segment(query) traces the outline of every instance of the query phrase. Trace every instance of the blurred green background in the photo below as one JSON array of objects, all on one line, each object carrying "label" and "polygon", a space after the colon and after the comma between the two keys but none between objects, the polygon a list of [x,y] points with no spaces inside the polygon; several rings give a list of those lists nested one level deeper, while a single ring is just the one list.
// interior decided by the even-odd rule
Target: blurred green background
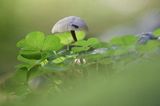
[{"label": "blurred green background", "polygon": [[17,64],[16,56],[17,54],[16,42],[26,35],[28,33],[34,31],[41,31],[49,34],[51,31],[52,26],[54,25],[56,21],[64,17],[72,15],[79,16],[84,19],[87,23],[89,27],[90,31],[90,35],[96,36],[98,37],[109,28],[120,24],[133,23],[134,23],[137,18],[138,17],[146,12],[151,10],[155,8],[159,8],[159,5],[160,1],[158,0],[0,0],[0,56],[0,71],[1,73],[15,70],[14,66]]}]

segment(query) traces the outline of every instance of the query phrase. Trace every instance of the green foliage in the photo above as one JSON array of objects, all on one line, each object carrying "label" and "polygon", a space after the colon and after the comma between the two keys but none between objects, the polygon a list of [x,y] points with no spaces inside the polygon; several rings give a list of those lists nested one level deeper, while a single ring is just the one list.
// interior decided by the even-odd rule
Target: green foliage
[{"label": "green foliage", "polygon": [[42,50],[47,51],[51,51],[52,50],[56,51],[60,49],[62,46],[61,42],[60,44],[60,39],[58,37],[50,35],[48,35],[45,39],[43,43]]},{"label": "green foliage", "polygon": [[143,52],[151,52],[156,50],[159,49],[160,45],[160,42],[158,41],[151,41],[149,42],[145,45],[143,45],[139,46],[139,50]]},{"label": "green foliage", "polygon": [[111,40],[111,44],[121,46],[127,46],[132,45],[136,43],[137,39],[135,35],[127,35],[123,36],[114,38]]},{"label": "green foliage", "polygon": [[[16,92],[15,91],[16,95],[24,95],[27,97],[35,90],[30,88],[35,88],[39,91],[42,86],[41,85],[45,79],[47,79],[45,83],[47,82],[47,86],[43,89],[45,96],[57,94],[75,89],[77,85],[81,82],[86,82],[90,81],[94,84],[95,83],[99,85],[99,78],[102,79],[102,85],[109,78],[113,75],[117,75],[117,73],[123,73],[125,69],[125,71],[133,70],[134,66],[141,63],[149,64],[144,62],[149,58],[156,59],[156,57],[160,57],[159,52],[160,54],[160,42],[157,40],[149,40],[146,44],[141,44],[137,43],[139,38],[133,35],[127,35],[114,38],[108,42],[101,42],[95,38],[90,38],[84,41],[84,32],[76,32],[78,35],[78,41],[73,43],[73,39],[69,33],[65,33],[45,36],[42,32],[31,32],[23,39],[17,43],[17,47],[20,48],[19,53],[17,59],[22,63],[17,66],[17,74],[13,77],[9,83],[13,83],[13,81],[21,83],[24,85],[18,84],[15,86],[22,86],[16,89],[22,89],[24,93],[25,94]],[[154,31],[155,36],[159,35],[159,30]],[[9,92],[13,92],[11,89],[7,88]],[[19,82],[16,78],[22,78]],[[22,73],[23,78],[18,76]],[[160,60],[156,60],[157,63]],[[95,80],[92,82],[93,78]],[[28,84],[26,83],[31,82]]]},{"label": "green foliage", "polygon": [[157,29],[152,33],[156,36],[160,36],[160,28],[158,29]]},{"label": "green foliage", "polygon": [[84,52],[82,51],[87,51],[92,48],[95,48],[96,45],[100,43],[96,38],[91,38],[87,40],[81,40],[74,43],[73,46],[76,46],[72,48],[72,51],[75,53]]},{"label": "green foliage", "polygon": [[[138,39],[136,36],[132,35],[127,35],[114,38],[107,43],[103,42],[101,42],[95,38],[89,38],[88,40],[84,40],[85,33],[77,30],[76,34],[78,39],[78,41],[73,43],[73,39],[70,33],[69,32],[61,33],[53,35],[49,35],[45,36],[44,33],[40,32],[33,32],[29,33],[26,37],[17,43],[17,47],[21,48],[20,49],[17,59],[23,63],[16,69],[19,70],[27,69],[27,73],[26,75],[28,80],[32,75],[32,78],[42,75],[44,75],[54,73],[54,76],[59,76],[59,71],[61,71],[61,74],[69,73],[65,76],[67,79],[71,79],[68,76],[76,77],[72,74],[72,71],[67,71],[69,70],[73,70],[79,76],[90,72],[84,70],[90,69],[89,67],[97,66],[96,67],[97,70],[103,70],[98,67],[104,66],[103,67],[105,66],[114,72],[116,68],[115,69],[115,64],[119,64],[120,65],[137,59],[141,56],[148,52],[151,52],[159,49],[159,41],[150,41],[146,44],[144,45],[140,45],[137,43]],[[80,73],[78,68],[74,68],[78,66],[76,65],[80,65]],[[157,30],[153,33],[158,34],[159,30]],[[60,77],[59,79],[60,81],[64,78]],[[81,68],[82,66],[83,68],[82,70]]]},{"label": "green foliage", "polygon": [[28,34],[25,38],[26,39],[23,39],[17,43],[17,47],[21,48],[23,50],[31,50],[29,51],[34,50],[41,51],[45,51],[56,50],[54,51],[61,49],[62,47],[62,43],[61,45],[60,40],[59,38],[55,36],[49,35],[45,37],[44,33],[40,32],[32,32]]},{"label": "green foliage", "polygon": [[[62,33],[58,33],[54,35],[57,36],[60,40],[63,45],[67,45],[73,42],[74,41],[72,37],[70,32],[66,32]],[[75,32],[76,34],[77,40],[81,40],[84,39],[85,35],[85,32],[81,31],[77,31]]]}]

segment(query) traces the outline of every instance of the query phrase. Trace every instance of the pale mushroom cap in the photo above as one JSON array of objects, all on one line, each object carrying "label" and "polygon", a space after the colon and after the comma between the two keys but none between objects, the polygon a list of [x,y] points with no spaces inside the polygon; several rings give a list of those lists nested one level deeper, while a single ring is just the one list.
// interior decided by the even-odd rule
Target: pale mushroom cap
[{"label": "pale mushroom cap", "polygon": [[80,17],[74,16],[68,16],[70,17],[66,17],[60,20],[54,25],[52,29],[52,33],[54,33],[67,32],[72,30],[77,31],[78,30],[87,32],[88,31],[88,27],[84,20],[83,21]]}]

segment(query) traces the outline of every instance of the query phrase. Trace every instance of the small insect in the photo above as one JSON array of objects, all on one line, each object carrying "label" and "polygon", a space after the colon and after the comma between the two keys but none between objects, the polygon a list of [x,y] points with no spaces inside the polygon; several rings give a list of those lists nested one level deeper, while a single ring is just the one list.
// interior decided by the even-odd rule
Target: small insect
[{"label": "small insect", "polygon": [[158,38],[153,35],[152,32],[145,32],[147,33],[143,33],[137,36],[139,36],[140,37],[138,41],[139,44],[145,44],[150,40],[158,40]]}]

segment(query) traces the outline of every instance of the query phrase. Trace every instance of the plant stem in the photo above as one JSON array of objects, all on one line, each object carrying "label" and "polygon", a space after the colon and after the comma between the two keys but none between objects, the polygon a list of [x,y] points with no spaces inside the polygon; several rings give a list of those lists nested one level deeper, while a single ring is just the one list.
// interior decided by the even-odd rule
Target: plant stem
[{"label": "plant stem", "polygon": [[70,31],[74,41],[76,42],[77,40],[76,34],[74,30],[72,30]]}]

